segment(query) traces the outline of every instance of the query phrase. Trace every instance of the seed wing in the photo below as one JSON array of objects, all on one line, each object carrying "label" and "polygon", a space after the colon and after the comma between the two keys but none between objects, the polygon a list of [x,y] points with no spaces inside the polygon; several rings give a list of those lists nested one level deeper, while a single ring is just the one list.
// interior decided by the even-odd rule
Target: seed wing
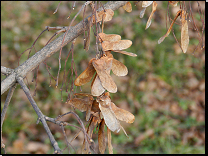
[{"label": "seed wing", "polygon": [[135,119],[134,115],[131,113],[125,110],[118,107],[112,102],[111,103],[111,108],[115,115],[118,120],[124,121],[128,123],[133,123]]},{"label": "seed wing", "polygon": [[105,123],[110,130],[114,132],[117,132],[117,134],[120,130],[120,124],[115,115],[111,110],[108,106],[108,108],[104,107],[100,104],[99,103],[99,107],[101,111],[105,121]]},{"label": "seed wing", "polygon": [[122,40],[113,42],[106,41],[102,42],[102,47],[104,51],[113,50],[111,51],[116,50],[123,50],[128,48],[132,45],[132,41],[130,40]]},{"label": "seed wing", "polygon": [[188,47],[189,41],[188,28],[188,24],[186,18],[186,12],[184,9],[182,12],[182,22],[181,37],[181,47],[184,53],[186,53]]},{"label": "seed wing", "polygon": [[92,61],[96,59],[94,57],[93,60],[92,58],[88,64],[88,67],[78,76],[74,82],[75,85],[77,86],[81,86],[85,84],[91,80],[94,75],[95,71],[95,70],[92,64]]},{"label": "seed wing", "polygon": [[114,58],[112,64],[112,68],[111,68],[113,73],[118,76],[124,76],[128,74],[128,70],[126,66],[122,63],[119,61],[115,59]]},{"label": "seed wing", "polygon": [[100,79],[101,83],[103,87],[104,88],[110,92],[114,93],[117,92],[117,87],[115,83],[110,75],[110,71],[112,66],[112,62],[113,58],[103,57],[101,57],[101,58],[92,62],[93,65]]}]

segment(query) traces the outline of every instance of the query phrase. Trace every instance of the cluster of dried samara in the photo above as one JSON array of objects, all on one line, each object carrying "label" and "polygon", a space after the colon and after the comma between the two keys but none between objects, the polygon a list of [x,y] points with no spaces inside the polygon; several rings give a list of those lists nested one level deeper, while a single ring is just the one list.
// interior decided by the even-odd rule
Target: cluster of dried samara
[{"label": "cluster of dried samara", "polygon": [[[92,58],[89,62],[87,68],[78,76],[74,82],[75,86],[81,86],[89,82],[93,78],[91,85],[91,94],[80,93],[76,93],[76,98],[71,99],[68,103],[82,112],[86,112],[86,120],[89,124],[87,131],[91,141],[92,136],[94,128],[99,125],[98,137],[99,149],[99,153],[104,153],[106,148],[104,131],[104,127],[106,124],[107,128],[108,144],[109,153],[113,153],[113,149],[111,143],[111,131],[118,133],[122,128],[126,135],[126,132],[120,124],[119,120],[124,121],[128,123],[133,123],[135,119],[134,115],[127,111],[117,107],[111,100],[109,92],[113,93],[117,93],[117,88],[116,84],[110,75],[111,69],[113,73],[118,76],[123,76],[127,75],[128,71],[127,67],[124,64],[113,58],[112,51],[128,55],[133,57],[137,56],[136,54],[124,51],[123,50],[128,48],[132,45],[132,41],[128,40],[121,40],[121,36],[116,34],[107,34],[103,33],[103,29],[104,23],[111,20],[114,14],[113,10],[109,9],[105,9],[88,18],[89,26],[88,24],[87,36],[85,40],[84,47],[86,51],[89,49],[90,37],[90,29],[93,23],[102,21],[102,33],[98,34],[99,41],[101,44],[103,55],[98,58]],[[170,27],[165,35],[159,39],[158,44],[159,44],[168,36],[175,21],[180,14],[182,17],[181,44],[181,47],[184,53],[187,51],[188,44],[189,42],[187,18],[187,14],[185,10],[179,10]],[[142,7],[144,8],[140,13],[141,19],[144,15],[146,8],[152,4],[152,11],[150,15],[146,25],[146,30],[151,24],[151,20],[155,11],[156,11],[157,5],[156,1],[142,1]],[[82,148],[82,153],[90,153],[90,149],[88,144],[84,141]],[[124,11],[130,12],[132,11],[132,7],[130,2],[127,2],[123,7]],[[179,1],[169,1],[170,5],[176,6]],[[82,96],[82,98],[77,98],[77,96]],[[96,97],[94,100],[93,96]]]},{"label": "cluster of dried samara", "polygon": [[[186,53],[188,47],[189,41],[188,28],[187,15],[187,11],[182,9],[180,9],[176,14],[176,15],[171,24],[166,34],[163,36],[158,40],[158,44],[160,44],[169,34],[171,30],[173,25],[178,17],[179,16],[181,16],[181,26],[182,24],[181,33],[181,48],[184,53]],[[151,20],[155,11],[156,11],[157,5],[156,1],[142,1],[142,5],[143,9],[140,13],[140,18],[144,18],[143,17],[145,13],[146,8],[152,4],[152,11],[147,22],[146,27],[145,29],[149,28],[149,27],[151,24]],[[179,1],[169,1],[169,5],[170,4],[175,7]]]},{"label": "cluster of dried samara", "polygon": [[[113,58],[111,51],[120,53],[135,57],[138,55],[129,52],[121,51],[128,48],[132,45],[132,41],[128,40],[121,40],[121,35],[100,33],[99,32],[98,36],[101,46],[103,54],[100,58],[92,58],[89,62],[87,68],[78,76],[74,82],[75,86],[81,86],[89,82],[93,78],[91,85],[91,94],[79,93],[75,94],[76,98],[74,98],[67,102],[67,103],[76,108],[82,112],[86,112],[86,119],[89,123],[87,133],[91,139],[92,138],[93,130],[95,127],[99,125],[98,137],[99,149],[99,153],[104,153],[106,148],[104,131],[104,127],[106,124],[107,128],[108,144],[109,153],[113,153],[113,149],[111,143],[111,131],[118,133],[122,128],[126,135],[126,132],[120,124],[119,120],[124,121],[128,123],[133,123],[135,119],[133,114],[123,109],[119,108],[112,102],[110,97],[109,92],[113,93],[117,93],[117,88],[116,84],[110,75],[111,69],[113,73],[118,76],[123,76],[127,75],[128,71],[127,67],[124,64]],[[114,14],[113,10],[109,9],[105,9],[105,11],[101,11],[98,13],[96,15],[97,22],[103,22],[110,21]],[[88,21],[90,21],[87,39],[84,46],[86,51],[89,49],[89,39],[91,23],[95,23],[95,15],[93,18],[89,17]],[[90,151],[89,145],[84,141],[82,148],[82,153],[89,153]],[[125,6],[123,7],[127,12],[131,12],[132,8],[130,2],[127,2]],[[76,96],[82,96],[79,98]],[[94,100],[93,96],[96,97]]]},{"label": "cluster of dried samara", "polygon": [[[123,76],[127,75],[128,71],[127,67],[124,64],[113,58],[111,51],[117,52],[131,56],[135,57],[137,55],[133,53],[121,51],[130,47],[132,43],[130,40],[121,40],[121,35],[100,33],[98,34],[104,53],[104,55],[98,59],[94,58],[90,60],[87,67],[77,78],[74,82],[76,86],[81,86],[87,83],[93,78],[91,85],[91,94],[78,93],[74,95],[84,96],[84,98],[74,98],[67,103],[71,105],[83,112],[86,111],[86,120],[90,122],[87,132],[90,137],[92,137],[93,130],[96,124],[100,125],[98,135],[99,149],[100,153],[104,153],[105,149],[104,125],[106,125],[108,129],[108,139],[112,138],[109,130],[115,132],[119,132],[121,128],[124,130],[120,124],[119,120],[124,121],[128,123],[133,123],[135,118],[133,114],[127,111],[117,107],[111,100],[109,92],[113,93],[117,93],[117,87],[114,81],[110,75],[111,69],[113,73],[118,76]],[[108,141],[109,153],[112,153],[112,148],[110,139]],[[83,153],[88,153],[89,149],[85,148],[85,141],[83,147]],[[95,96],[96,100],[92,97]]]}]

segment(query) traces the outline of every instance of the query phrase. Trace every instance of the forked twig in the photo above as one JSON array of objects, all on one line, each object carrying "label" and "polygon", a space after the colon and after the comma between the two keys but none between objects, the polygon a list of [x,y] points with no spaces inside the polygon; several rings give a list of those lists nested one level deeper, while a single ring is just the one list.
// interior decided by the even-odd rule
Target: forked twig
[{"label": "forked twig", "polygon": [[44,117],[44,116],[39,108],[35,102],[29,90],[25,84],[22,77],[18,77],[16,78],[18,82],[21,86],[27,97],[35,111],[38,116],[38,121],[41,121],[47,133],[51,143],[54,149],[54,152],[57,153],[62,153],[61,149],[59,148],[58,144],[52,134],[48,126]]}]

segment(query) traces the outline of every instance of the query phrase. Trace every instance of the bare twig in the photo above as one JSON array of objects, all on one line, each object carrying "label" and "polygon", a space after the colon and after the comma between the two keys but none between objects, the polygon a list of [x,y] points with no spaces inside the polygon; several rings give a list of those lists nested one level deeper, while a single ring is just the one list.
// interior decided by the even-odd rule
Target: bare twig
[{"label": "bare twig", "polygon": [[1,113],[1,148],[5,149],[4,150],[5,155],[6,154],[5,147],[4,143],[3,145],[2,132],[2,127],[3,123],[6,113],[8,107],[12,96],[14,91],[16,87],[16,82],[10,89],[5,102],[3,109]]},{"label": "bare twig", "polygon": [[60,148],[59,148],[58,144],[54,138],[48,126],[44,117],[44,116],[39,108],[35,102],[29,90],[25,84],[22,77],[18,77],[16,78],[18,82],[21,86],[27,97],[33,107],[35,111],[38,116],[38,121],[41,121],[49,137],[51,143],[54,149],[55,153],[62,153]]}]

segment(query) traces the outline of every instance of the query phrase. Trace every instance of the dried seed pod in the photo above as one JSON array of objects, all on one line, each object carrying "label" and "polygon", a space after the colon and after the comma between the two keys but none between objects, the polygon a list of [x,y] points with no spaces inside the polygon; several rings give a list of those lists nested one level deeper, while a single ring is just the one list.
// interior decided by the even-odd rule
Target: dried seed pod
[{"label": "dried seed pod", "polygon": [[103,10],[98,13],[98,21],[102,21],[103,15],[104,13],[105,15],[104,21],[106,22],[111,20],[114,14],[114,11],[111,9],[105,9],[105,11]]},{"label": "dried seed pod", "polygon": [[151,20],[154,13],[156,11],[157,5],[156,1],[154,1],[152,7],[152,11],[147,22],[145,30],[146,29],[151,25]]},{"label": "dried seed pod", "polygon": [[153,1],[142,1],[142,7],[147,7],[153,3]]},{"label": "dried seed pod", "polygon": [[177,7],[177,3],[180,1],[169,1],[170,4],[175,7],[176,5]]},{"label": "dried seed pod", "polygon": [[128,123],[133,123],[135,119],[134,115],[127,111],[123,109],[119,108],[112,102],[111,101],[109,94],[109,92],[107,92],[102,95],[98,97],[97,97],[96,101],[99,103],[99,107],[101,111],[101,115],[102,114],[106,124],[108,128],[112,131],[116,131],[117,133],[119,132],[121,128],[124,130],[124,133],[127,135],[124,129],[122,127],[119,122],[118,120],[124,121]]},{"label": "dried seed pod", "polygon": [[91,108],[91,112],[96,113],[96,112],[100,112],[99,105],[99,103],[95,100],[93,100],[92,107]]},{"label": "dried seed pod", "polygon": [[[102,18],[104,22],[105,21],[106,22],[111,20],[114,14],[114,11],[111,9],[105,9],[105,11],[103,10],[99,12],[97,12],[96,16],[97,14],[96,19],[97,21],[96,22],[98,22],[102,21]],[[95,18],[94,14],[93,16],[93,18],[92,22],[95,23]],[[91,17],[89,17],[88,20],[89,22],[91,19]]]},{"label": "dried seed pod", "polygon": [[109,154],[113,154],[113,148],[111,142],[111,132],[109,128],[107,126],[107,132],[108,140],[108,144]]},{"label": "dried seed pod", "polygon": [[127,2],[123,7],[124,10],[128,12],[131,12],[132,11],[132,7],[130,2]]},{"label": "dried seed pod", "polygon": [[130,40],[122,40],[113,42],[106,41],[102,42],[102,47],[104,51],[113,50],[111,51],[118,50],[123,50],[128,48],[132,45],[132,41]]},{"label": "dried seed pod", "polygon": [[180,22],[182,22],[181,37],[181,47],[184,53],[186,53],[188,47],[189,41],[188,28],[188,24],[186,19],[187,17],[186,11],[184,10],[182,10],[182,21]]},{"label": "dried seed pod", "polygon": [[123,121],[124,121],[128,123],[133,123],[135,119],[135,116],[131,113],[125,110],[118,107],[112,102],[111,103],[111,108],[114,113],[115,114],[117,119]]},{"label": "dried seed pod", "polygon": [[110,75],[110,71],[112,66],[112,60],[114,59],[106,57],[101,57],[100,59],[96,60],[95,59],[92,63],[100,79],[101,83],[104,88],[110,92],[114,93],[117,92],[117,87],[115,83]]},{"label": "dried seed pod", "polygon": [[78,76],[74,82],[75,85],[77,86],[81,86],[85,84],[91,80],[94,75],[95,71],[95,70],[92,64],[92,61],[96,59],[94,57],[93,60],[92,58],[88,64],[88,67]]},{"label": "dried seed pod", "polygon": [[138,56],[134,53],[124,51],[118,50],[113,50],[113,52],[115,52],[127,55],[134,57]]},{"label": "dried seed pod", "polygon": [[91,94],[87,93],[74,93],[75,96],[81,96],[88,97],[93,100],[93,98]]},{"label": "dried seed pod", "polygon": [[112,42],[121,40],[121,36],[116,34],[110,34],[100,33],[98,34],[100,38],[99,37],[100,42],[105,41],[107,41]]},{"label": "dried seed pod", "polygon": [[119,61],[115,59],[114,60],[113,56],[110,51],[107,51],[105,52],[106,54],[109,58],[113,58],[113,59],[112,65],[111,69],[114,74],[118,76],[124,76],[128,74],[128,70],[126,66],[122,63]]},{"label": "dried seed pod", "polygon": [[76,108],[82,112],[86,111],[86,121],[89,121],[91,113],[91,109],[93,102],[94,99],[93,99],[92,95],[84,93],[75,93],[75,95],[81,96],[85,96],[85,99],[77,98],[73,98],[73,99],[68,101],[67,103],[71,105]]},{"label": "dried seed pod", "polygon": [[91,89],[91,94],[94,96],[99,96],[105,91],[105,87],[104,89],[103,87],[100,80],[99,76],[96,74],[96,75],[92,82]]},{"label": "dried seed pod", "polygon": [[[91,120],[87,130],[87,134],[88,134],[91,140],[93,132],[93,131],[97,124],[99,119],[97,117],[93,117],[92,120]],[[82,154],[89,154],[90,152],[89,146],[86,146],[85,139],[82,146]]]},{"label": "dried seed pod", "polygon": [[115,59],[114,58],[112,64],[112,68],[111,68],[113,73],[118,76],[124,76],[128,74],[128,70],[126,66],[122,63],[119,61]]},{"label": "dried seed pod", "polygon": [[105,103],[105,101],[101,103],[99,100],[96,102],[99,102],[99,107],[104,118],[105,122],[105,123],[110,130],[117,133],[120,131],[120,124],[115,115],[113,111],[109,108],[111,106],[107,106],[109,105]]},{"label": "dried seed pod", "polygon": [[140,13],[140,18],[144,18],[143,17],[145,13],[146,7],[144,8],[143,9]]},{"label": "dried seed pod", "polygon": [[76,108],[82,112],[86,111],[88,108],[89,106],[91,108],[92,103],[93,102],[82,99],[78,98],[74,98],[70,100],[68,102],[66,102]]},{"label": "dried seed pod", "polygon": [[111,100],[109,96],[109,93],[108,92],[98,97],[96,100],[99,104],[99,107],[104,118],[105,122],[105,123],[110,130],[114,132],[116,131],[118,133],[120,130],[120,124],[111,108]]},{"label": "dried seed pod", "polygon": [[105,122],[102,118],[102,122],[101,120],[98,133],[98,140],[99,150],[101,154],[104,154],[106,146],[105,140],[105,136],[104,131]]}]

